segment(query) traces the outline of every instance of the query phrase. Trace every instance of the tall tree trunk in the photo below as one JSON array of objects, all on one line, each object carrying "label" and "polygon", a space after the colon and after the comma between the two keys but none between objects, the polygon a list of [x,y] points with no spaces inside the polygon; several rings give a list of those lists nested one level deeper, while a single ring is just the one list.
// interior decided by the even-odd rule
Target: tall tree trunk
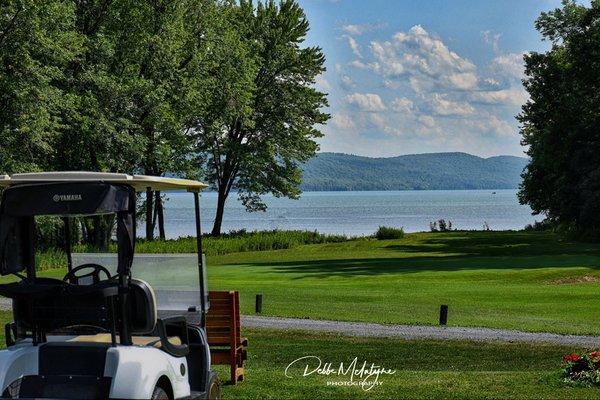
[{"label": "tall tree trunk", "polygon": [[231,154],[228,154],[225,161],[222,174],[218,182],[218,196],[217,207],[213,229],[211,235],[214,236],[220,236],[222,227],[222,220],[223,220],[225,204],[230,191],[234,184],[238,170],[236,163],[232,158]]},{"label": "tall tree trunk", "polygon": [[162,241],[166,240],[166,236],[164,222],[164,211],[163,204],[160,191],[155,191],[155,205],[158,223],[159,231],[159,236]]},{"label": "tall tree trunk", "polygon": [[224,210],[226,199],[228,194],[225,189],[220,187],[218,193],[218,198],[215,219],[213,227],[211,234],[213,236],[220,236],[221,232],[223,215],[224,215]]},{"label": "tall tree trunk", "polygon": [[153,241],[154,237],[153,214],[153,200],[154,196],[153,195],[153,191],[149,188],[147,188],[146,193],[146,241]]},{"label": "tall tree trunk", "polygon": [[87,243],[91,245],[94,248],[100,251],[105,252],[109,250],[110,241],[112,237],[114,225],[114,215],[107,216],[103,215],[88,217],[84,223],[85,227]]},{"label": "tall tree trunk", "polygon": [[113,232],[115,217],[114,215],[108,215],[104,216],[100,216],[100,238],[101,244],[100,249],[103,251],[108,251]]},{"label": "tall tree trunk", "polygon": [[152,229],[151,227],[153,234],[155,231],[157,221],[158,209],[158,199],[156,199],[156,195],[155,197],[156,192],[153,192],[154,197],[155,196],[152,220]]}]

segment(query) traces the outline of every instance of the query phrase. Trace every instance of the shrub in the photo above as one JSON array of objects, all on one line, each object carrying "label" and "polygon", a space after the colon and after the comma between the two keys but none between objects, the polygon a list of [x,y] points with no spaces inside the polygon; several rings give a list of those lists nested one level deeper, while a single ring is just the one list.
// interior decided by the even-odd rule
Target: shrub
[{"label": "shrub", "polygon": [[64,243],[64,224],[60,218],[51,216],[44,216],[36,218],[36,244],[39,249],[44,250],[63,245]]},{"label": "shrub", "polygon": [[525,225],[524,231],[535,232],[556,231],[559,225],[556,221],[547,218],[541,221],[536,221],[532,224]]},{"label": "shrub", "polygon": [[405,233],[402,227],[401,228],[397,228],[382,226],[380,226],[374,236],[379,240],[400,239],[404,237]]},{"label": "shrub", "polygon": [[66,255],[64,251],[60,249],[48,249],[43,251],[36,254],[36,261],[37,269],[42,271],[52,269],[63,268],[67,266],[67,259]]},{"label": "shrub", "polygon": [[564,356],[563,360],[565,364],[563,371],[563,376],[566,382],[575,382],[587,385],[591,385],[600,386],[600,352],[592,352],[594,353],[580,355],[576,353],[569,354]]},{"label": "shrub", "polygon": [[440,220],[432,222],[430,222],[430,231],[433,232],[448,232],[453,230],[453,225],[451,221],[450,220],[440,219]]}]

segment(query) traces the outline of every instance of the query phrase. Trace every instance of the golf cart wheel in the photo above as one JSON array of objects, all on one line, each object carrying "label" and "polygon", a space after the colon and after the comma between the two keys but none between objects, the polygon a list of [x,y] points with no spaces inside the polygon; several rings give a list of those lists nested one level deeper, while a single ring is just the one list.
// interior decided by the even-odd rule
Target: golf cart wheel
[{"label": "golf cart wheel", "polygon": [[219,378],[217,372],[211,371],[209,377],[207,395],[207,400],[222,400],[222,393],[221,382]]},{"label": "golf cart wheel", "polygon": [[151,399],[154,400],[170,400],[170,399],[167,393],[164,389],[159,386],[157,386],[154,390]]},{"label": "golf cart wheel", "polygon": [[19,398],[19,395],[22,379],[18,379],[10,384],[6,389],[2,395],[2,398],[9,399],[15,399]]}]

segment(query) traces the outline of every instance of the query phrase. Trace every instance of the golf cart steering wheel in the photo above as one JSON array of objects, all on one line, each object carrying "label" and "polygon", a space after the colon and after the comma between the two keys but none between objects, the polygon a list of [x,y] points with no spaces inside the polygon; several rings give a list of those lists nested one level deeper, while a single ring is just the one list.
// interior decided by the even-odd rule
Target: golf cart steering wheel
[{"label": "golf cart steering wheel", "polygon": [[[88,263],[76,267],[70,271],[64,276],[63,281],[78,285],[87,285],[96,284],[101,281],[100,273],[104,273],[107,279],[111,278],[110,272],[104,267],[98,264]],[[81,271],[86,269],[91,269],[91,272],[80,274],[76,274]]]}]

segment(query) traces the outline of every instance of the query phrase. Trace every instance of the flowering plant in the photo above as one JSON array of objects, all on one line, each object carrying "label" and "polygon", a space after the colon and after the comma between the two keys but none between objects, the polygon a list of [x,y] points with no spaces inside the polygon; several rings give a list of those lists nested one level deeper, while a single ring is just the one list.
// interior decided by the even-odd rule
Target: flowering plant
[{"label": "flowering plant", "polygon": [[565,365],[563,370],[563,374],[566,381],[571,382],[580,382],[580,383],[596,385],[600,386],[600,352],[593,352],[588,354],[581,354],[573,353],[565,355],[563,358]]}]

